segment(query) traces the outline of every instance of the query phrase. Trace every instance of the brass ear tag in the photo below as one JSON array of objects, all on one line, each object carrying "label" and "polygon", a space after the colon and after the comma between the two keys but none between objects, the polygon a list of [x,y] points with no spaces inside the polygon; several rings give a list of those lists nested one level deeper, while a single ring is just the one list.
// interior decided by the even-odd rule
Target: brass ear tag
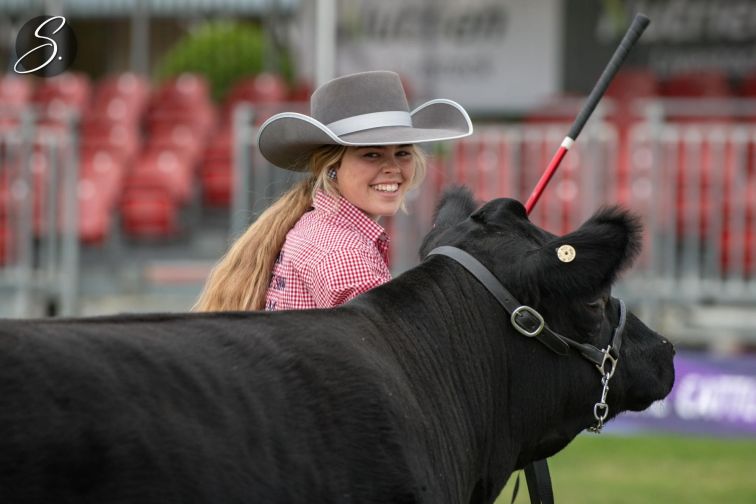
[{"label": "brass ear tag", "polygon": [[574,260],[576,256],[576,252],[574,248],[570,245],[561,245],[557,250],[557,255],[560,261],[565,262],[570,262]]}]

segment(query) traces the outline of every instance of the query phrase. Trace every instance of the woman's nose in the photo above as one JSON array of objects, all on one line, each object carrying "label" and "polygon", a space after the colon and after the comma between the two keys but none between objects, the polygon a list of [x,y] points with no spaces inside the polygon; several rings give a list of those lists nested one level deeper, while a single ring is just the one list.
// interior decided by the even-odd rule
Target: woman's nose
[{"label": "woman's nose", "polygon": [[388,158],[383,165],[383,170],[384,172],[391,171],[399,171],[400,169],[399,161],[397,160],[392,156],[393,157]]}]

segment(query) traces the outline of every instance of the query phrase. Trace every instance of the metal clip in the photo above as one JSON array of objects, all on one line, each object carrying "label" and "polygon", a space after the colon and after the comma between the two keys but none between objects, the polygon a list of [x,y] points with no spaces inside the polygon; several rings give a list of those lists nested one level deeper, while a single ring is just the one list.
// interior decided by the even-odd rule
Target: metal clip
[{"label": "metal clip", "polygon": [[607,373],[603,375],[601,382],[602,388],[601,399],[594,406],[594,418],[597,420],[596,425],[589,427],[588,431],[595,433],[600,434],[606,419],[609,413],[609,407],[607,403],[607,399],[609,388],[609,382],[611,375]]},{"label": "metal clip", "polygon": [[[541,333],[545,326],[545,322],[542,316],[534,309],[528,306],[524,305],[513,310],[511,317],[511,323],[516,330],[527,337],[534,337]],[[531,331],[517,323],[517,316],[524,312],[528,313],[536,318],[539,323],[538,327]]]},{"label": "metal clip", "polygon": [[[618,359],[610,354],[612,348],[610,344],[605,350],[601,350],[603,356],[601,364],[596,364],[596,367],[601,375],[611,379],[615,371]],[[608,361],[611,365],[609,371],[606,370],[606,365]]]}]

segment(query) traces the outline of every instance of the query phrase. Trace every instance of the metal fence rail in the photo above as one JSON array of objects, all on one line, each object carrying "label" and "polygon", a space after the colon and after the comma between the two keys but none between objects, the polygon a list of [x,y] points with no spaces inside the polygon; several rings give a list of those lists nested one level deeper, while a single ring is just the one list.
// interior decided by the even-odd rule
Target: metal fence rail
[{"label": "metal fence rail", "polygon": [[16,122],[16,126],[0,130],[0,235],[2,239],[0,258],[0,295],[4,301],[0,313],[4,316],[38,316],[48,314],[74,315],[76,310],[79,263],[78,225],[78,164],[75,128],[69,127],[59,130],[40,127],[33,106],[18,110],[0,110],[0,122]]}]

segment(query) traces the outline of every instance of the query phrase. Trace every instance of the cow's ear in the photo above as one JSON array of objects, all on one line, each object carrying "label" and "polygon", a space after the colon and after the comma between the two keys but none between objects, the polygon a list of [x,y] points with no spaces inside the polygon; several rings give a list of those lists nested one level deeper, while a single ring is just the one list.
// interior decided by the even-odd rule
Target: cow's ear
[{"label": "cow's ear", "polygon": [[640,251],[642,229],[639,218],[616,207],[610,207],[601,210],[595,214],[576,231],[547,241],[544,246],[527,258],[528,275],[535,275],[540,286],[549,294],[588,296],[611,285],[622,271],[630,265]]},{"label": "cow's ear", "polygon": [[427,253],[434,248],[443,232],[467,218],[476,209],[477,204],[472,193],[467,187],[461,186],[456,186],[448,188],[444,191],[440,200],[435,209],[433,220],[433,226],[430,232],[426,235],[420,248],[420,257],[424,258]]}]

